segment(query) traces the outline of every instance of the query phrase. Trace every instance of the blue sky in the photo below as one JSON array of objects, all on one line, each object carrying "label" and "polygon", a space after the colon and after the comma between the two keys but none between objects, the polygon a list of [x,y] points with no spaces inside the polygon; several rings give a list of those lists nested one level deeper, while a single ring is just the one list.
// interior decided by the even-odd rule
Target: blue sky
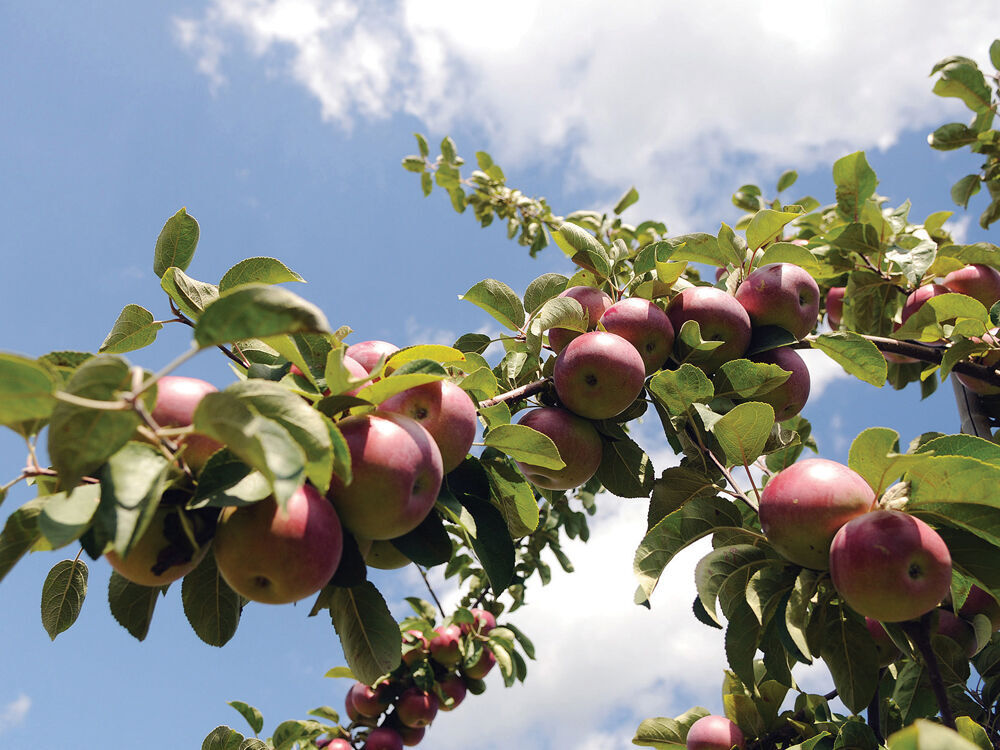
[{"label": "blue sky", "polygon": [[[169,312],[151,269],[152,246],[163,221],[183,205],[200,220],[203,234],[190,274],[213,282],[242,257],[277,256],[309,281],[294,290],[320,305],[333,323],[353,326],[353,341],[380,337],[397,343],[442,342],[493,324],[456,297],[482,278],[499,277],[519,291],[542,272],[569,270],[555,248],[532,260],[497,227],[481,231],[470,216],[456,216],[442,193],[425,200],[398,160],[415,150],[412,132],[454,136],[464,156],[488,149],[515,186],[549,199],[557,212],[607,207],[633,183],[643,197],[629,218],[664,218],[673,231],[711,231],[739,216],[728,195],[747,180],[770,186],[784,169],[799,168],[801,181],[789,192],[831,200],[830,162],[846,152],[865,149],[894,205],[910,197],[915,220],[951,206],[948,187],[977,166],[965,153],[932,153],[924,138],[936,125],[966,116],[960,105],[930,95],[929,67],[946,54],[985,55],[991,2],[953,2],[948,15],[929,3],[801,3],[794,14],[775,4],[720,3],[711,14],[700,4],[632,3],[613,12],[590,0],[569,6],[516,0],[486,12],[469,3],[420,1],[368,4],[314,0],[227,0],[146,4],[111,0],[100,4],[0,3],[0,195],[6,219],[0,240],[2,349],[35,356],[58,349],[96,350],[124,304],[139,303],[165,318]],[[41,581],[60,553],[43,553],[21,562],[0,586],[0,746],[15,748],[195,748],[216,724],[243,722],[224,702],[240,699],[263,709],[267,730],[320,704],[340,705],[347,686],[321,677],[343,659],[328,621],[305,617],[308,607],[249,607],[235,640],[221,650],[202,645],[184,621],[177,589],[161,600],[148,640],[138,644],[110,618],[105,599],[108,567],[92,564],[88,599],[78,624],[50,644],[37,616]],[[680,713],[695,702],[718,711],[722,640],[687,614],[694,593],[688,556],[654,598],[652,613],[632,608],[630,558],[642,530],[642,507],[606,499],[590,545],[572,554],[579,572],[558,578],[513,620],[535,639],[540,654],[526,685],[506,692],[500,684],[438,721],[427,736],[435,748],[482,746],[624,748],[640,718]],[[826,385],[807,407],[824,456],[844,460],[851,436],[873,424],[895,427],[906,441],[924,431],[958,429],[949,391],[921,403],[918,394],[877,391],[816,366]],[[187,332],[177,327],[131,359],[155,370],[187,346]],[[181,371],[224,385],[232,378],[223,358],[204,353]],[[0,483],[18,474],[25,457],[18,437],[1,434]],[[417,583],[406,573],[382,579],[397,614]],[[957,208],[955,229],[969,241],[990,238]],[[644,426],[647,448],[662,468],[672,459]],[[0,519],[32,496],[20,485],[0,509]]]}]

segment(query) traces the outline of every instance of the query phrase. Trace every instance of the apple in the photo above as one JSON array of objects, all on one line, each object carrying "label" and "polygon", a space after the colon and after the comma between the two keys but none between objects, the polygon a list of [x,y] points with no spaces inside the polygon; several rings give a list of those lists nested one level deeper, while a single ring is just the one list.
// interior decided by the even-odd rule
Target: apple
[{"label": "apple", "polygon": [[[683,290],[670,301],[666,311],[676,333],[679,334],[683,324],[689,320],[699,323],[702,340],[707,341],[722,341],[721,345],[707,353],[700,353],[691,360],[708,373],[714,372],[726,361],[742,357],[749,346],[751,338],[751,321],[745,309],[734,297],[723,290],[713,287],[691,287]],[[682,362],[678,355],[675,345],[674,358]]]},{"label": "apple", "polygon": [[[186,427],[192,424],[194,412],[202,398],[209,393],[217,392],[217,388],[212,384],[200,379],[182,376],[164,375],[157,382],[157,390],[156,403],[150,415],[159,427]],[[188,466],[196,473],[201,470],[211,455],[223,447],[223,444],[205,435],[194,433],[183,436],[177,440],[178,445],[185,448],[183,457]]]},{"label": "apple", "polygon": [[994,598],[979,586],[973,585],[970,589],[965,601],[957,614],[968,620],[972,620],[977,614],[982,614],[988,617],[994,631],[1000,629],[1000,606]]},{"label": "apple", "polygon": [[709,715],[700,718],[692,724],[687,734],[686,741],[686,750],[730,750],[734,747],[744,748],[744,735],[736,724],[724,716],[716,715]]},{"label": "apple", "polygon": [[[901,323],[893,325],[893,331],[898,330],[929,298],[952,292],[946,287],[939,284],[930,284],[918,288],[906,297],[901,313]],[[883,354],[887,361],[897,363],[911,363],[918,360],[906,356],[887,352]]]},{"label": "apple", "polygon": [[[360,363],[345,354],[342,358],[342,363],[352,378],[367,378],[369,373]],[[292,364],[290,368],[290,374],[305,377],[303,372],[297,365]],[[345,392],[344,395],[355,396],[368,383],[365,383],[353,389]],[[331,390],[327,388],[323,391],[322,395],[327,396],[331,396]]]},{"label": "apple", "polygon": [[436,635],[430,642],[429,646],[431,657],[440,664],[446,667],[454,667],[461,661],[462,655],[461,629],[455,624],[435,628]]},{"label": "apple", "polygon": [[399,720],[396,713],[389,716],[385,725],[399,733],[403,743],[406,746],[415,746],[419,744],[424,737],[426,731],[425,727],[408,727]]},{"label": "apple", "polygon": [[346,348],[345,355],[362,365],[367,374],[371,374],[381,358],[390,356],[400,348],[388,342],[379,340],[370,340],[352,344]]},{"label": "apple", "polygon": [[1000,272],[990,266],[979,264],[972,264],[947,274],[941,283],[952,292],[964,294],[978,300],[989,310],[1000,298]]},{"label": "apple", "polygon": [[457,674],[451,673],[438,682],[438,686],[443,696],[445,696],[445,701],[440,702],[439,708],[443,711],[451,711],[461,704],[467,695],[468,689],[464,680]]},{"label": "apple", "polygon": [[838,530],[850,520],[871,510],[875,500],[875,493],[863,477],[844,465],[827,459],[813,458],[799,461],[774,475],[760,493],[759,516],[762,529],[768,540],[781,555],[792,562],[807,568],[822,570],[829,566],[830,544]]},{"label": "apple", "polygon": [[[571,298],[580,303],[588,317],[588,330],[595,330],[599,320],[607,309],[612,305],[612,298],[598,288],[586,286],[574,286],[563,291],[557,296]],[[579,336],[581,332],[570,329],[557,327],[549,329],[548,333],[549,345],[557,354],[563,350],[569,342]]]},{"label": "apple", "polygon": [[293,492],[282,512],[273,496],[246,506],[224,508],[220,516],[214,542],[215,555],[220,574],[233,590],[249,600],[274,604],[292,603],[317,592],[331,579],[339,564],[343,546],[343,534],[338,516],[330,502],[311,485],[305,485]]},{"label": "apple", "polygon": [[879,660],[879,667],[885,667],[891,664],[898,659],[902,654],[883,626],[879,621],[865,616],[865,624],[875,644]]},{"label": "apple", "polygon": [[424,727],[430,725],[438,712],[439,700],[435,694],[421,690],[415,686],[407,689],[400,695],[395,704],[395,715],[401,723],[408,727],[415,728]]},{"label": "apple", "polygon": [[408,666],[412,667],[428,657],[430,644],[426,636],[419,630],[411,629],[403,632],[403,645],[402,660]]},{"label": "apple", "polygon": [[[342,738],[336,738],[329,741],[326,745],[326,750],[354,750],[353,746],[346,740]],[[317,747],[320,747],[318,740],[317,742]]]},{"label": "apple", "polygon": [[601,317],[599,323],[606,331],[620,335],[632,344],[638,351],[645,365],[645,373],[648,377],[663,367],[672,351],[675,334],[672,323],[666,313],[649,300],[634,297],[621,300],[610,306]]},{"label": "apple", "polygon": [[342,522],[354,535],[376,540],[386,540],[401,536],[416,528],[429,513],[435,502],[442,482],[443,472],[440,451],[430,435],[420,424],[406,416],[388,413],[383,415],[372,414],[348,417],[337,424],[349,447],[353,478],[350,485],[345,485],[337,475],[333,475],[328,496],[336,508]]},{"label": "apple", "polygon": [[372,540],[368,551],[362,555],[367,566],[382,570],[393,570],[402,568],[410,564],[412,560],[408,558],[393,545],[390,540]]},{"label": "apple", "polygon": [[[120,557],[114,550],[107,552],[105,556],[113,569],[131,582],[144,586],[154,587],[167,585],[181,578],[196,568],[207,552],[208,544],[203,545],[200,549],[192,550],[186,536],[184,538],[183,548],[179,548],[166,537],[165,529],[170,513],[177,513],[161,506],[156,511],[151,522],[138,541],[134,544],[125,558]],[[161,554],[168,550],[164,562],[169,562],[178,558],[187,558],[182,562],[175,562],[158,574],[153,572],[153,568],[157,566]]]},{"label": "apple", "polygon": [[573,339],[557,357],[553,371],[554,385],[560,400],[571,412],[590,419],[610,419],[623,412],[641,394],[645,380],[645,365],[639,352],[625,339],[614,333],[591,331]]},{"label": "apple", "polygon": [[890,510],[875,510],[848,521],[837,533],[830,548],[830,574],[835,588],[846,603],[860,614],[885,622],[899,622],[916,618],[935,608],[949,592],[952,575],[951,557],[947,546],[938,534],[923,521],[900,511]]},{"label": "apple", "polygon": [[395,730],[388,727],[377,727],[370,731],[362,750],[402,750],[403,746],[402,736]]},{"label": "apple", "polygon": [[805,405],[808,399],[811,381],[809,371],[804,360],[795,350],[788,347],[780,347],[749,357],[753,362],[774,364],[791,373],[786,381],[766,394],[755,396],[751,399],[769,404],[774,408],[776,422],[781,422],[799,413]]},{"label": "apple", "polygon": [[388,709],[390,702],[388,695],[388,684],[383,682],[374,688],[356,681],[349,690],[345,699],[345,706],[353,707],[360,716],[367,718],[377,718]]},{"label": "apple", "polygon": [[[971,358],[975,363],[995,368],[1000,361],[1000,328],[992,328],[986,336],[986,342],[994,347],[998,347]],[[1000,387],[978,378],[962,373],[955,373],[958,380],[969,390],[980,395],[994,395],[1000,393]],[[979,343],[984,340],[979,337],[972,337],[972,341]]]},{"label": "apple", "polygon": [[939,608],[937,612],[937,624],[932,634],[945,636],[957,643],[968,658],[974,656],[978,649],[975,631],[970,623],[948,610]]},{"label": "apple", "polygon": [[595,474],[602,461],[603,449],[600,435],[591,423],[567,410],[557,407],[539,407],[528,411],[519,419],[518,423],[532,428],[548,436],[555,444],[566,466],[557,470],[521,462],[516,463],[529,482],[543,488],[557,490],[571,489],[583,485]]},{"label": "apple", "polygon": [[465,676],[474,679],[483,679],[492,669],[496,663],[496,658],[494,654],[488,647],[484,647],[478,660],[473,664],[462,669]]},{"label": "apple", "polygon": [[476,405],[466,391],[451,381],[441,380],[408,389],[383,401],[377,409],[378,413],[397,413],[414,419],[428,431],[440,450],[444,473],[452,472],[464,460],[475,439],[478,423]]},{"label": "apple", "polygon": [[846,287],[831,287],[828,291],[825,300],[825,304],[827,316],[831,329],[836,330],[840,327],[843,315],[844,297],[846,291]]},{"label": "apple", "polygon": [[784,328],[800,340],[809,334],[817,323],[819,307],[819,289],[817,283],[807,271],[793,263],[772,263],[760,267],[751,272],[735,291],[735,298],[746,310],[754,327],[771,325]]},{"label": "apple", "polygon": [[496,625],[496,620],[494,615],[490,612],[481,608],[473,608],[469,610],[475,620],[473,624],[463,623],[460,627],[463,634],[473,632],[484,635],[489,633]]}]

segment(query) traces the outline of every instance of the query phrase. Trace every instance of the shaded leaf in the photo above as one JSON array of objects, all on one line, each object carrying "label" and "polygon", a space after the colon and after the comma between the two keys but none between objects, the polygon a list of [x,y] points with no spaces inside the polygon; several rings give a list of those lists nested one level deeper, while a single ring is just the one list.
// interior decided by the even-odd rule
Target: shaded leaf
[{"label": "shaded leaf", "polygon": [[178,268],[171,267],[166,270],[161,279],[161,287],[174,302],[183,314],[191,320],[197,321],[206,307],[219,297],[219,292],[216,285],[196,280],[188,276]]},{"label": "shaded leaf", "polygon": [[276,259],[268,257],[253,257],[241,261],[230,268],[224,275],[218,285],[219,291],[223,294],[236,287],[248,284],[258,283],[267,285],[288,282],[303,282],[303,278]]},{"label": "shaded leaf", "polygon": [[[243,604],[242,598],[228,586],[219,573],[215,560],[214,552],[211,547],[198,566],[184,577],[182,583],[182,600],[184,612],[192,628],[201,640],[211,646],[221,647],[231,639],[237,630]],[[261,726],[256,726],[251,722],[255,732],[259,733]]]},{"label": "shaded leaf", "polygon": [[162,324],[154,321],[154,315],[140,305],[130,304],[124,307],[111,330],[99,348],[99,352],[122,353],[142,348],[155,341],[157,333],[162,328]]},{"label": "shaded leaf", "polygon": [[813,347],[822,351],[841,366],[846,372],[876,387],[883,387],[887,374],[887,365],[884,357],[874,344],[860,335],[849,331],[840,331],[820,335],[810,343]]},{"label": "shaded leaf", "polygon": [[331,333],[330,328],[325,316],[318,307],[282,287],[248,284],[237,288],[208,305],[195,325],[195,341],[203,348],[248,338],[262,338],[300,332]]},{"label": "shaded leaf", "polygon": [[351,670],[358,680],[367,684],[373,684],[381,676],[395,669],[401,661],[401,642],[398,625],[389,611],[383,598],[373,584],[366,582],[349,588],[335,588],[330,602],[330,611],[333,624],[340,639],[344,655]]},{"label": "shaded leaf", "polygon": [[43,584],[41,600],[41,617],[43,626],[52,640],[60,633],[72,626],[80,613],[87,591],[88,569],[85,563],[79,560],[63,560],[55,565],[49,572]]},{"label": "shaded leaf", "polygon": [[109,581],[108,598],[111,612],[117,622],[139,641],[144,640],[148,632],[156,602],[166,587],[148,587],[133,583],[113,570]]},{"label": "shaded leaf", "polygon": [[199,224],[193,216],[188,215],[185,208],[182,208],[166,221],[157,238],[154,251],[153,270],[157,277],[162,277],[168,268],[173,267],[185,270],[192,260],[199,238]]}]

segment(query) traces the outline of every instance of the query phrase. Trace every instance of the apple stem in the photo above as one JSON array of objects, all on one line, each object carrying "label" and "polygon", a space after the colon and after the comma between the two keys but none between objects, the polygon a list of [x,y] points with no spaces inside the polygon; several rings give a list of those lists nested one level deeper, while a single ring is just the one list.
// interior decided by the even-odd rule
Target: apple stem
[{"label": "apple stem", "polygon": [[915,643],[924,661],[928,671],[928,676],[940,711],[942,723],[955,731],[956,727],[954,716],[950,706],[936,655],[931,644],[931,623],[934,612],[933,610],[914,622],[910,622],[903,625],[905,630]]},{"label": "apple stem", "polygon": [[418,564],[414,563],[415,566],[423,579],[426,586],[443,617],[446,616],[445,610],[432,587],[424,569]]}]

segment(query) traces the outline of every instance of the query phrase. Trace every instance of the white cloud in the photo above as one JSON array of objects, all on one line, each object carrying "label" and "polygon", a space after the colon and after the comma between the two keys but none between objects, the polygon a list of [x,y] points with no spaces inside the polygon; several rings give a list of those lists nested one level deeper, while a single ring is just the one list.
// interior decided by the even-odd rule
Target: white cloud
[{"label": "white cloud", "polygon": [[664,3],[648,0],[612,5],[596,0],[580,0],[572,4],[522,0],[486,5],[457,0],[400,0],[366,4],[342,0],[214,0],[202,17],[176,19],[176,37],[216,86],[224,80],[224,62],[238,43],[307,89],[319,100],[323,117],[348,128],[356,119],[412,114],[434,133],[462,127],[484,132],[485,144],[503,164],[543,160],[564,170],[568,183],[595,187],[585,200],[611,200],[634,180],[643,196],[638,212],[672,220],[674,230],[727,209],[724,191],[789,167],[809,167],[853,149],[887,148],[907,129],[925,128],[942,120],[947,105],[931,94],[927,74],[935,61],[949,54],[982,55],[992,38],[983,21],[995,11],[992,0],[955,0],[944,14],[930,0],[826,3],[813,0],[788,6],[772,3]]},{"label": "white cloud", "polygon": [[840,365],[819,350],[811,349],[803,349],[797,351],[805,362],[810,374],[810,393],[809,400],[814,403],[832,382],[851,378]]},{"label": "white cloud", "polygon": [[16,699],[0,708],[0,735],[21,725],[24,721],[31,707],[32,702],[30,697],[22,693]]}]

